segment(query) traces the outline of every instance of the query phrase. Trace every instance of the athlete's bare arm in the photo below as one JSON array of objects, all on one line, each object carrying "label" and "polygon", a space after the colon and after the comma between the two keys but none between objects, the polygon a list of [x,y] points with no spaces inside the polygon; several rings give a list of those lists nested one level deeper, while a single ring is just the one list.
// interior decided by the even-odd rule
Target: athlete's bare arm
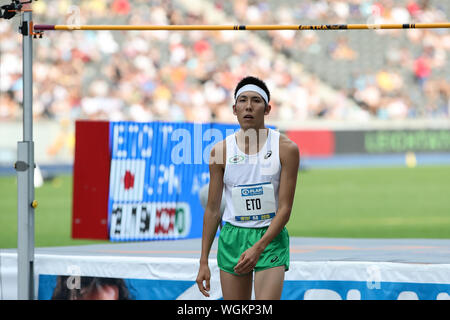
[{"label": "athlete's bare arm", "polygon": [[216,144],[211,151],[209,165],[210,179],[208,195],[208,199],[204,214],[203,223],[202,243],[201,252],[199,272],[196,281],[201,293],[207,297],[209,297],[210,284],[210,270],[208,264],[208,259],[211,247],[215,237],[221,218],[220,206],[222,198],[224,169],[225,165],[226,145],[225,140]]},{"label": "athlete's bare arm", "polygon": [[239,274],[244,274],[250,272],[255,266],[261,254],[269,243],[278,235],[289,220],[294,199],[296,185],[300,159],[299,152],[297,145],[285,136],[280,133],[280,154],[281,168],[279,190],[278,208],[275,216],[263,237],[250,248],[242,254],[234,270]]}]

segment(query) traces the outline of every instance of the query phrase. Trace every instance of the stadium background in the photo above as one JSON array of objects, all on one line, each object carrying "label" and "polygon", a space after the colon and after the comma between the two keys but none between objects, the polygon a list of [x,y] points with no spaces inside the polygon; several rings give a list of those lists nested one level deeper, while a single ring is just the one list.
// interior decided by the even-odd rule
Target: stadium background
[{"label": "stadium background", "polygon": [[[265,80],[271,88],[273,111],[267,121],[282,130],[306,130],[332,132],[343,141],[339,150],[348,149],[342,157],[325,154],[300,146],[305,172],[301,172],[295,213],[292,222],[293,236],[396,237],[449,238],[448,194],[449,112],[450,91],[448,53],[450,49],[450,36],[447,30],[306,31],[210,32],[77,32],[47,33],[34,45],[34,107],[36,159],[45,180],[44,185],[36,190],[38,200],[36,244],[46,246],[89,243],[70,239],[72,171],[75,120],[215,122],[231,123],[235,121],[230,109],[234,84],[244,76],[251,73]],[[70,24],[243,24],[399,23],[447,21],[450,13],[450,3],[435,1],[200,1],[131,1],[127,0],[101,1],[60,1],[34,2],[34,20],[41,23]],[[0,21],[0,90],[0,153],[2,196],[0,248],[16,247],[16,201],[13,165],[16,155],[16,143],[20,140],[22,87],[21,36],[16,32],[17,21]],[[352,137],[362,137],[366,132],[438,132],[433,137],[411,148],[389,148],[373,154],[364,149],[354,150]],[[345,167],[362,165],[376,168],[323,170],[318,167]],[[360,215],[362,209],[365,213],[363,225],[349,223]],[[319,200],[324,196],[330,199],[328,207]],[[425,164],[437,164],[441,166],[421,167],[422,158]],[[373,197],[361,197],[360,191]],[[390,193],[395,195],[385,202]]]}]

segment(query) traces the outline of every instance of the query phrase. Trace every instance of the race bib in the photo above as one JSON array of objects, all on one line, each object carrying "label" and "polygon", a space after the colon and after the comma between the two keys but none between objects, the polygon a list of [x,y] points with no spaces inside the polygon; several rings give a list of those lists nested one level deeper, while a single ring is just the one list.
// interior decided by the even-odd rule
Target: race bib
[{"label": "race bib", "polygon": [[273,185],[269,182],[266,183],[236,186],[232,188],[232,201],[234,209],[236,221],[255,221],[272,219],[275,215],[276,211],[274,189]]}]

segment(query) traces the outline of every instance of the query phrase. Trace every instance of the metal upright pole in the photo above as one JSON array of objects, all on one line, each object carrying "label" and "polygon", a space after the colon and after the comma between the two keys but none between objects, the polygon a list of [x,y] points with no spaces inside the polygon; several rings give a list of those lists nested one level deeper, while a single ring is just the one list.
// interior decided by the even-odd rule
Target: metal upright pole
[{"label": "metal upright pole", "polygon": [[32,35],[32,11],[27,11],[22,13],[23,20],[22,21],[21,32],[23,35],[23,141],[18,142],[18,160],[14,166],[17,172],[18,190],[18,295],[18,299],[23,300],[34,300],[34,208],[37,204],[34,200],[34,153],[33,130],[33,113],[32,108],[33,92],[32,88],[33,82],[33,78],[32,62],[33,58]]}]

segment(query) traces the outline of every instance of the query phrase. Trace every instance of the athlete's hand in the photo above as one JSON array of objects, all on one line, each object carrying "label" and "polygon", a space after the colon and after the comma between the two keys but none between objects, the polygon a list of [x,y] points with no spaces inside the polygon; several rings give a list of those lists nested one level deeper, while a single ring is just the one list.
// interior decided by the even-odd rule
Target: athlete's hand
[{"label": "athlete's hand", "polygon": [[200,291],[205,297],[209,297],[210,285],[210,280],[211,276],[209,266],[206,264],[200,264],[198,275],[196,279],[196,282]]},{"label": "athlete's hand", "polygon": [[234,268],[235,273],[240,274],[245,274],[251,272],[255,267],[263,250],[260,249],[254,246],[253,246],[248,249],[242,253],[238,261],[238,262]]}]

